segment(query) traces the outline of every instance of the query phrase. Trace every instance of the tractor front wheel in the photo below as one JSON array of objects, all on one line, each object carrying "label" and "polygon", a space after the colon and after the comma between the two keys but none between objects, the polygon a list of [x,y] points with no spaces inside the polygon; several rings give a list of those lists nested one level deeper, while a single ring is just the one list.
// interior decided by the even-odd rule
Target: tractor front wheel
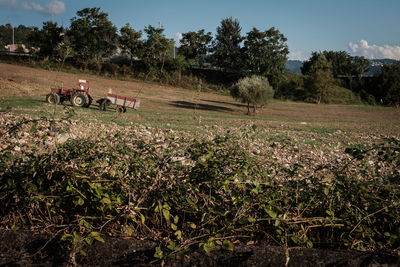
[{"label": "tractor front wheel", "polygon": [[51,94],[46,95],[46,102],[50,103],[51,104],[59,104],[60,102],[60,97],[59,95],[54,93],[49,93]]},{"label": "tractor front wheel", "polygon": [[75,93],[71,98],[71,103],[73,106],[80,107],[86,107],[89,102],[89,98],[87,94],[82,93],[78,92],[79,93]]}]

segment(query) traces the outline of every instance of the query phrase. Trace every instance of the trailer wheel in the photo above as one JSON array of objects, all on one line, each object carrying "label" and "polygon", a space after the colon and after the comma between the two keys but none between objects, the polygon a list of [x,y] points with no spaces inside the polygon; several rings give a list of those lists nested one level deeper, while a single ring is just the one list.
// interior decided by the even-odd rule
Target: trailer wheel
[{"label": "trailer wheel", "polygon": [[49,93],[51,94],[46,95],[46,102],[50,103],[51,104],[59,104],[60,102],[60,97],[59,95],[54,93]]},{"label": "trailer wheel", "polygon": [[109,100],[105,98],[101,98],[103,99],[100,99],[96,101],[99,105],[99,110],[102,111],[106,111],[107,106],[110,105]]},{"label": "trailer wheel", "polygon": [[119,114],[124,112],[124,107],[120,106],[117,106],[116,111],[116,112],[120,113]]},{"label": "trailer wheel", "polygon": [[71,98],[71,103],[73,106],[80,107],[85,107],[89,102],[89,100],[88,95],[85,94],[80,92],[76,92]]}]

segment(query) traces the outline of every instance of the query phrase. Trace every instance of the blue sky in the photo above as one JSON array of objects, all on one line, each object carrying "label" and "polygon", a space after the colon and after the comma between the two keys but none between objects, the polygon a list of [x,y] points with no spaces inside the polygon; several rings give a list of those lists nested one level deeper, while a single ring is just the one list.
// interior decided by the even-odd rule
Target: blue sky
[{"label": "blue sky", "polygon": [[0,0],[0,24],[10,23],[15,26],[22,24],[29,26],[41,26],[44,21],[50,20],[53,12],[54,21],[69,27],[70,19],[75,16],[77,11],[87,7],[99,7],[108,14],[111,21],[119,28],[128,23],[137,30],[142,30],[146,26],[151,25],[156,26],[160,23],[164,27],[166,36],[170,38],[175,38],[181,33],[203,29],[214,34],[222,19],[228,17],[238,18],[242,27],[243,36],[254,27],[263,30],[273,26],[277,28],[288,38],[287,42],[290,52],[289,59],[307,59],[312,51],[335,50],[344,50],[353,55],[361,55],[371,58],[391,58],[400,59],[400,0],[338,0],[334,1],[316,0],[240,0],[140,0],[115,0],[111,1],[99,0]]}]

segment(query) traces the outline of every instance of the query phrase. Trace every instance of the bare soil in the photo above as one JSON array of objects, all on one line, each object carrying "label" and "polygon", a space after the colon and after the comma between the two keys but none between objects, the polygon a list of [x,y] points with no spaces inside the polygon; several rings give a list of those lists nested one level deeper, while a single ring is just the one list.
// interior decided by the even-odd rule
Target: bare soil
[{"label": "bare soil", "polygon": [[36,234],[28,232],[1,231],[0,236],[0,266],[67,266],[75,263],[79,265],[92,266],[285,266],[287,261],[289,266],[387,266],[400,266],[400,257],[382,253],[356,252],[308,249],[290,249],[288,259],[283,248],[277,247],[263,247],[239,245],[235,246],[233,251],[228,251],[218,248],[207,254],[203,250],[198,249],[187,255],[163,261],[153,258],[157,244],[151,241],[132,239],[126,239],[106,238],[104,243],[97,242],[87,249],[87,256],[73,255],[67,253],[67,244],[60,240],[60,236],[52,236],[44,234]]}]

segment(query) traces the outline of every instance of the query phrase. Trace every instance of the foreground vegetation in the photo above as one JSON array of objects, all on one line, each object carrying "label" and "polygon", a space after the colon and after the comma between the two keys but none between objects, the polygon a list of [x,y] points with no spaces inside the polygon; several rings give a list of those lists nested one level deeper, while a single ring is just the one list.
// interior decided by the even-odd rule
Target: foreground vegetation
[{"label": "foreground vegetation", "polygon": [[337,152],[329,153],[329,148],[312,152],[312,145],[299,143],[290,139],[276,140],[269,129],[259,128],[255,124],[232,129],[217,127],[206,133],[192,134],[141,126],[112,126],[96,123],[81,123],[72,119],[70,112],[62,119],[28,117],[2,113],[0,177],[2,207],[1,214],[1,228],[6,229],[29,229],[59,234],[71,242],[71,255],[85,254],[85,248],[97,240],[101,242],[106,234],[119,237],[144,237],[157,241],[159,245],[154,256],[161,259],[173,257],[199,247],[210,252],[216,245],[231,251],[236,243],[279,245],[289,250],[293,247],[342,248],[361,250],[382,250],[400,253],[400,192],[399,188],[400,142],[397,138],[378,138],[345,147],[340,146]]}]

